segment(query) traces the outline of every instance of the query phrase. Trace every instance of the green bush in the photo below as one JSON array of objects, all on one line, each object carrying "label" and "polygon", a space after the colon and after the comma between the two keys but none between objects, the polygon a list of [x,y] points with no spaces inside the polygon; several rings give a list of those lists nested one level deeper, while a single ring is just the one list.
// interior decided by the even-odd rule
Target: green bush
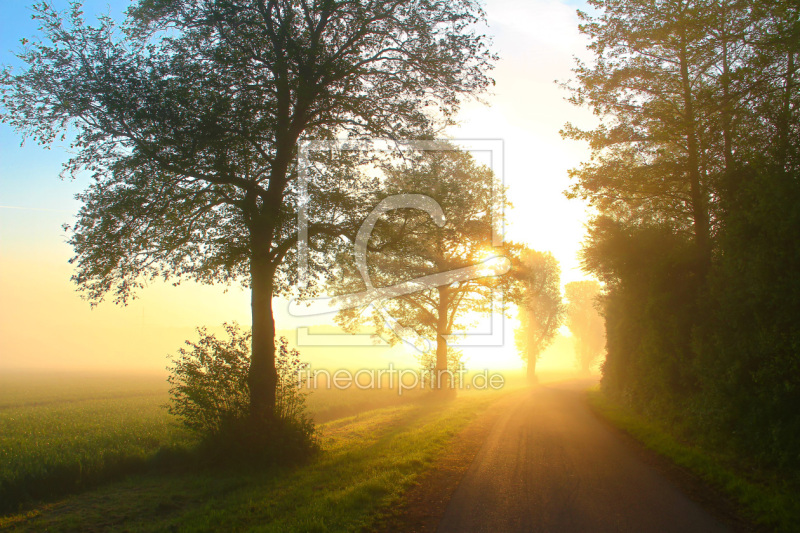
[{"label": "green bush", "polygon": [[277,403],[274,420],[258,425],[250,418],[248,376],[250,365],[250,331],[244,330],[237,324],[225,323],[226,338],[221,339],[210,333],[204,327],[196,328],[200,338],[197,342],[186,341],[188,348],[182,348],[172,361],[169,371],[170,397],[169,412],[179,418],[185,426],[199,434],[214,451],[240,452],[250,450],[278,452],[281,457],[308,451],[316,447],[314,425],[307,413],[305,393],[301,391],[297,372],[304,367],[297,350],[289,348],[287,340],[283,337],[276,340],[276,368],[278,372]]}]

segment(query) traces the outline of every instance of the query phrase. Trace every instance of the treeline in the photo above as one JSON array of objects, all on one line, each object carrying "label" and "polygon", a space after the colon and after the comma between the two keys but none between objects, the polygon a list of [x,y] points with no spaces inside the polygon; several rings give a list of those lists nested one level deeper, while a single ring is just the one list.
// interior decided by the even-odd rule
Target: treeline
[{"label": "treeline", "polygon": [[695,434],[738,449],[765,466],[794,467],[800,465],[800,330],[800,99],[800,9],[796,2],[684,1],[589,1],[594,14],[582,14],[581,31],[590,38],[595,62],[576,66],[576,81],[569,86],[574,103],[591,107],[601,119],[598,127],[584,131],[567,124],[564,136],[590,142],[593,159],[573,171],[574,184],[568,194],[588,200],[597,210],[584,251],[585,266],[605,283],[604,309],[608,350],[602,384],[607,393],[649,414],[679,422]]}]

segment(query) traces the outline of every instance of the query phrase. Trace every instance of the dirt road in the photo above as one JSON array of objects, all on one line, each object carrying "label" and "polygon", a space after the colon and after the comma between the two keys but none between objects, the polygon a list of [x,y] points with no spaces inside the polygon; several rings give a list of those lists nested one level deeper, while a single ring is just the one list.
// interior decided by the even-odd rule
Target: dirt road
[{"label": "dirt road", "polygon": [[599,420],[590,412],[585,399],[586,382],[567,382],[537,387],[524,394],[500,416],[448,504],[438,530],[442,533],[487,532],[567,532],[706,533],[730,531],[727,527],[689,498],[671,481],[643,460],[623,437]]}]

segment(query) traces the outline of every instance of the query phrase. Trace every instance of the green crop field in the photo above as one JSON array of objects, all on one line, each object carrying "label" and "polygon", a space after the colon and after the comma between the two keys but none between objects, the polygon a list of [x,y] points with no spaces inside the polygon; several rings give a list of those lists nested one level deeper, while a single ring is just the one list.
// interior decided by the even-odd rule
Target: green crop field
[{"label": "green crop field", "polygon": [[[36,508],[46,502],[97,487],[133,474],[146,475],[193,449],[197,439],[163,408],[168,401],[168,387],[163,376],[154,375],[132,376],[89,375],[21,372],[4,372],[0,377],[0,513],[10,516]],[[407,391],[400,395],[392,389],[362,390],[355,388],[340,391],[323,387],[307,395],[309,410],[319,423],[324,444],[326,435],[342,434],[341,426],[360,433],[363,425],[339,426],[341,418],[376,409],[419,409],[419,401],[425,391]],[[495,396],[489,393],[465,392],[461,396],[471,402]]]},{"label": "green crop field", "polygon": [[162,407],[168,397],[163,378],[56,375],[51,374],[5,373],[0,380],[0,503],[1,511],[11,510],[26,502],[72,491],[142,469],[159,451],[192,446],[194,438],[179,426]]},{"label": "green crop field", "polygon": [[[169,397],[161,377],[55,376],[15,375],[0,378],[0,480],[7,508],[0,515],[0,528],[61,531],[117,529],[155,531],[178,528],[190,530],[357,531],[373,522],[442,451],[454,434],[497,398],[514,387],[497,392],[464,392],[457,401],[431,404],[423,400],[419,391],[401,398],[393,390],[321,390],[309,395],[309,405],[328,419],[335,413],[357,410],[360,414],[319,424],[322,451],[306,466],[251,469],[208,467],[172,470],[152,467],[164,453],[190,449],[195,441],[162,407]],[[364,412],[394,401],[397,405]]]}]

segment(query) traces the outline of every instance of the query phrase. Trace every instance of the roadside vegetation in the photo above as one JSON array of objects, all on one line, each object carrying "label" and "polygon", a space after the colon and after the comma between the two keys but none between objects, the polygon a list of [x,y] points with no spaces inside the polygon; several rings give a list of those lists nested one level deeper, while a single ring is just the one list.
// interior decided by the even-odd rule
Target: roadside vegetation
[{"label": "roadside vegetation", "polygon": [[[457,402],[435,402],[435,406],[419,398],[402,405],[375,410],[317,425],[321,451],[302,466],[264,465],[257,467],[236,465],[165,469],[151,468],[61,500],[25,507],[0,519],[0,526],[32,531],[119,529],[138,531],[161,531],[176,527],[191,530],[328,531],[359,531],[371,524],[392,506],[418,475],[434,460],[455,434],[494,401],[514,388],[508,387],[500,391],[463,392]],[[95,423],[95,450],[119,450],[134,432],[153,440],[140,452],[140,457],[153,457],[162,446],[172,443],[190,446],[180,428],[170,425],[167,411],[156,407],[168,399],[165,392],[146,398],[151,409],[133,409],[137,399],[97,400],[96,408],[106,414],[95,421],[96,412],[80,404],[92,405],[93,400],[58,406],[60,418],[68,427],[53,425],[43,452],[53,465],[68,458],[73,464],[92,454],[80,455],[87,447],[75,431]],[[41,420],[34,415],[37,409],[57,409],[31,406],[17,422],[37,431]],[[17,447],[0,446],[14,454],[24,454],[33,442],[21,440],[26,431],[15,431]],[[335,394],[358,399],[359,391],[319,391],[323,403]],[[18,470],[23,471],[26,464],[38,465],[41,460],[17,459]],[[313,410],[314,393],[308,397]],[[66,450],[62,455],[55,455],[57,449]],[[97,471],[102,471],[104,465],[96,464]],[[396,391],[385,391],[386,395],[396,395]]]},{"label": "roadside vegetation", "polygon": [[751,458],[739,455],[730,450],[722,451],[719,445],[688,436],[686,427],[681,428],[677,420],[667,424],[637,413],[632,409],[611,400],[597,388],[588,392],[590,403],[595,411],[612,424],[630,435],[647,447],[700,479],[736,503],[744,518],[754,523],[782,532],[796,531],[800,518],[800,501],[796,498],[800,490],[800,479],[788,479],[784,472],[759,470],[753,466]]},{"label": "roadside vegetation", "polygon": [[605,320],[607,357],[603,365],[602,390],[607,397],[643,416],[703,444],[717,456],[730,456],[741,472],[780,472],[769,484],[777,489],[800,478],[800,350],[800,240],[800,93],[797,89],[800,47],[800,13],[796,2],[680,1],[670,2],[587,0],[592,12],[582,13],[580,31],[589,39],[592,62],[579,62],[569,86],[573,103],[590,108],[600,120],[590,130],[566,125],[564,136],[589,143],[592,158],[572,170],[573,185],[567,196],[587,200],[594,210],[583,252],[584,269],[602,281],[601,311]]}]

